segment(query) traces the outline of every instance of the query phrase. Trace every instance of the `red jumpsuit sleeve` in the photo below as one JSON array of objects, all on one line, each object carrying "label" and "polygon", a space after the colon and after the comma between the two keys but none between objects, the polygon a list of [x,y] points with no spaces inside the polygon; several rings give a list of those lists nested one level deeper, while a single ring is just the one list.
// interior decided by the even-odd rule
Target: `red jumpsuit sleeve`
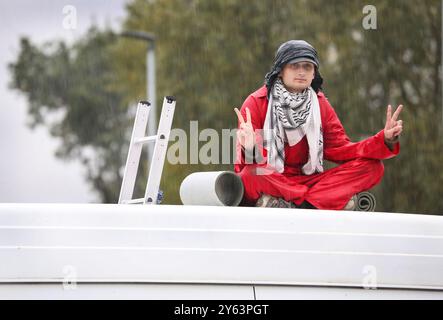
[{"label": "red jumpsuit sleeve", "polygon": [[[251,121],[255,134],[256,132],[255,148],[253,152],[249,154],[245,155],[245,150],[237,140],[236,142],[236,159],[234,163],[234,170],[237,174],[242,170],[245,165],[255,163],[262,164],[266,162],[266,151],[263,147],[263,137],[262,133],[263,125],[261,119],[260,113],[258,109],[256,100],[251,94],[244,102],[240,110],[240,112],[245,120],[247,119],[246,112],[246,108],[249,108],[251,115]],[[239,120],[237,128],[241,127],[240,126],[240,122]]]},{"label": "red jumpsuit sleeve", "polygon": [[365,158],[382,160],[391,158],[399,154],[400,148],[399,142],[394,143],[392,152],[384,142],[384,129],[378,132],[377,134],[359,142],[351,142],[344,129],[335,111],[326,99],[325,101],[326,120],[322,122],[323,128],[324,150],[324,158],[333,162],[340,163],[358,158]]}]

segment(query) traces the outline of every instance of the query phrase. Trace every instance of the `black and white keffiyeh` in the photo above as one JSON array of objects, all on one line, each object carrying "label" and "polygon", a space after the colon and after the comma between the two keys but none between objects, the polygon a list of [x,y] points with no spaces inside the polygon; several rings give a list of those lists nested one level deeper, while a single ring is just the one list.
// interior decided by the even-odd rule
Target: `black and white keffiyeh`
[{"label": "black and white keffiyeh", "polygon": [[308,161],[302,168],[302,172],[307,175],[319,172],[323,172],[323,137],[319,104],[316,92],[310,87],[299,93],[292,93],[287,90],[279,77],[272,87],[272,91],[269,95],[268,107],[264,127],[264,146],[267,150],[268,166],[280,173],[284,172],[285,152],[284,147],[286,141],[291,146],[295,145],[306,135],[309,146],[309,154]]}]

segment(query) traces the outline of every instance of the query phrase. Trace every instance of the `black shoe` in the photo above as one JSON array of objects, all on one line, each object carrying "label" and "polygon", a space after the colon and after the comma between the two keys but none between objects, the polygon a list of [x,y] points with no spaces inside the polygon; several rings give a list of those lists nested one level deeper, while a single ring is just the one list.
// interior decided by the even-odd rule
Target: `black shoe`
[{"label": "black shoe", "polygon": [[317,208],[307,201],[303,201],[301,205],[300,203],[299,207],[298,205],[297,208],[308,209],[317,209]]}]

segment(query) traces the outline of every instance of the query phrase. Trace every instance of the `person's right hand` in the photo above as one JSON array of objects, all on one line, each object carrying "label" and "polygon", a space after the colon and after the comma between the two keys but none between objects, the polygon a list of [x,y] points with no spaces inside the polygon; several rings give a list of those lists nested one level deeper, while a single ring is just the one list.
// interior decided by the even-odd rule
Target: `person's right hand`
[{"label": "person's right hand", "polygon": [[239,108],[233,108],[236,113],[238,117],[240,124],[239,128],[237,132],[237,138],[240,143],[244,148],[248,150],[252,150],[254,148],[255,140],[255,135],[251,120],[251,116],[249,108],[246,108],[246,115],[247,117],[246,122],[238,109]]}]

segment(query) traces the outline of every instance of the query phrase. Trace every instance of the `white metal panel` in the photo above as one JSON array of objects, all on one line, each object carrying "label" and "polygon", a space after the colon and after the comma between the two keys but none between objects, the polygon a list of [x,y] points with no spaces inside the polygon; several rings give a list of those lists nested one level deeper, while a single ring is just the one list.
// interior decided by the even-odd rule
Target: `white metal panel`
[{"label": "white metal panel", "polygon": [[443,291],[425,290],[410,290],[388,289],[370,289],[343,287],[318,287],[296,286],[255,286],[255,294],[257,300],[332,300],[416,300],[443,300]]},{"label": "white metal panel", "polygon": [[78,283],[71,287],[64,287],[59,283],[55,283],[51,284],[47,283],[27,283],[25,284],[6,284],[0,285],[0,299],[15,299],[26,300],[30,299],[51,300],[90,299],[116,299],[121,300],[130,299],[181,300],[250,300],[254,299],[254,295],[252,286],[238,285],[209,285],[187,284],[163,284],[117,283]]},{"label": "white metal panel", "polygon": [[437,216],[291,209],[160,205],[155,207],[94,204],[0,204],[0,260],[7,262],[0,265],[0,282],[37,281],[63,281],[65,266],[74,266],[79,281],[134,282],[154,282],[260,284],[362,286],[365,280],[365,270],[368,266],[376,271],[377,288],[426,288],[443,289],[443,217]]}]

